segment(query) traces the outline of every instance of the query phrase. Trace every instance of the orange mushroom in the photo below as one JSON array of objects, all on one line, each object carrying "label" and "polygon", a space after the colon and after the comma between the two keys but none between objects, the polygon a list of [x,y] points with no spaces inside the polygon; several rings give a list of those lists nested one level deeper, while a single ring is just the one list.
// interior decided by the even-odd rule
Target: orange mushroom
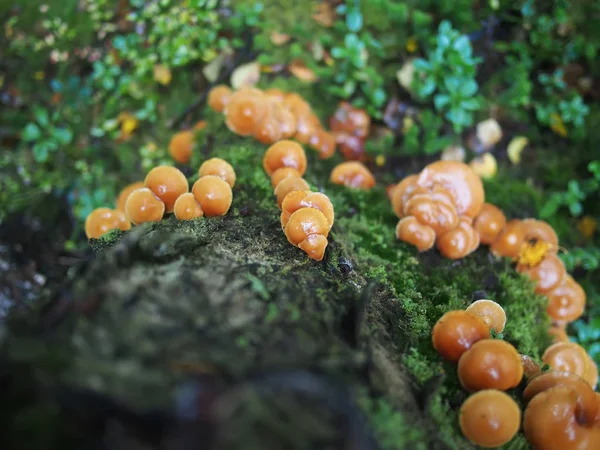
[{"label": "orange mushroom", "polygon": [[190,130],[186,130],[175,133],[171,138],[168,149],[171,156],[177,163],[186,164],[190,161],[194,143],[194,132]]},{"label": "orange mushroom", "polygon": [[219,113],[223,113],[232,94],[232,92],[230,88],[224,85],[218,85],[211,89],[208,95],[207,103],[213,110]]},{"label": "orange mushroom", "polygon": [[330,178],[332,183],[346,186],[352,188],[356,188],[368,190],[372,188],[375,184],[375,180],[371,172],[366,166],[359,162],[353,161],[340,163],[332,170]]},{"label": "orange mushroom", "polygon": [[232,189],[234,187],[236,179],[236,175],[235,171],[231,165],[226,161],[220,158],[212,158],[205,161],[200,167],[198,172],[200,177],[211,175],[215,175],[227,182]]},{"label": "orange mushroom", "polygon": [[598,367],[588,354],[588,370],[584,376],[584,380],[594,389],[595,389],[598,382],[599,375],[598,371]]},{"label": "orange mushroom", "polygon": [[270,177],[277,169],[286,168],[292,168],[297,170],[302,177],[306,170],[306,155],[301,145],[293,141],[287,140],[282,140],[268,147],[263,159],[263,168]]},{"label": "orange mushroom", "polygon": [[293,138],[297,131],[297,120],[293,113],[288,109],[285,106],[277,105],[275,107],[275,114],[279,123],[281,134],[281,139],[288,139]]},{"label": "orange mushroom", "polygon": [[272,144],[280,140],[283,136],[280,120],[275,115],[271,108],[269,108],[269,112],[265,114],[261,121],[257,124],[253,135],[258,141],[264,144]]},{"label": "orange mushroom", "polygon": [[458,365],[458,375],[460,383],[467,391],[472,392],[488,389],[506,390],[518,386],[523,376],[523,368],[520,355],[512,345],[500,339],[482,339],[472,345],[460,358]]},{"label": "orange mushroom", "polygon": [[522,245],[525,240],[526,230],[521,220],[515,219],[510,221],[509,221],[504,229],[499,235],[495,241],[491,244],[490,249],[493,254],[497,256],[516,258],[519,254]]},{"label": "orange mushroom", "polygon": [[284,231],[287,238],[291,244],[300,248],[307,253],[310,258],[320,261],[324,256],[325,249],[327,245],[327,237],[330,227],[329,222],[322,212],[313,208],[301,208],[293,213],[290,217],[285,227]]},{"label": "orange mushroom", "polygon": [[549,244],[550,249],[554,251],[558,250],[558,236],[552,227],[546,222],[534,219],[524,219],[522,223],[526,230],[525,241],[540,241]]},{"label": "orange mushroom", "polygon": [[371,122],[369,115],[364,110],[353,107],[349,102],[341,102],[338,108],[330,119],[330,129],[334,132],[339,133],[343,133],[361,138],[365,138],[369,135]]},{"label": "orange mushroom", "polygon": [[506,225],[506,218],[502,211],[497,207],[489,203],[484,203],[480,212],[474,220],[473,225],[474,228],[478,233],[480,237],[480,242],[485,245],[489,245],[493,243]]},{"label": "orange mushroom", "polygon": [[258,126],[268,112],[268,104],[262,92],[256,89],[241,89],[230,96],[225,110],[226,120],[226,124],[229,129],[236,134],[243,136],[249,136],[254,134]]},{"label": "orange mushroom", "polygon": [[107,208],[95,208],[87,217],[85,223],[85,232],[88,239],[94,238],[97,239],[107,232],[113,229],[119,229],[125,231],[130,229],[131,225],[122,211],[118,210],[114,210]]},{"label": "orange mushroom", "polygon": [[542,357],[543,363],[548,365],[555,370],[572,373],[581,377],[585,377],[589,369],[590,361],[585,349],[576,343],[570,342],[558,342],[547,348]]},{"label": "orange mushroom", "polygon": [[285,198],[288,194],[294,191],[300,191],[309,190],[310,186],[308,184],[303,178],[297,177],[289,177],[282,180],[276,187],[274,191],[277,200],[277,204],[280,209]]},{"label": "orange mushroom", "polygon": [[457,227],[439,236],[437,240],[437,247],[443,256],[450,259],[456,259],[463,258],[477,249],[479,245],[479,236],[472,227],[471,218],[467,216],[461,216]]},{"label": "orange mushroom", "polygon": [[553,343],[560,342],[569,342],[569,338],[566,332],[563,328],[556,326],[551,326],[548,331],[548,334],[552,337],[553,341]]},{"label": "orange mushroom", "polygon": [[192,188],[192,192],[196,200],[199,204],[207,217],[218,216],[223,216],[229,211],[232,201],[232,193],[230,185],[221,178],[215,175],[208,175],[202,177],[195,182]]},{"label": "orange mushroom", "polygon": [[452,362],[457,362],[464,353],[472,347],[476,342],[490,337],[490,332],[489,328],[483,320],[479,317],[461,310],[454,310],[446,313],[440,318],[434,326],[432,332],[432,344],[436,351],[445,359]]},{"label": "orange mushroom", "polygon": [[516,270],[529,276],[536,284],[535,292],[542,294],[546,294],[559,286],[565,277],[566,271],[564,264],[557,255],[553,253],[550,253],[545,255],[539,263],[534,266],[521,263],[517,265]]},{"label": "orange mushroom", "polygon": [[125,205],[126,215],[130,222],[136,225],[147,222],[157,222],[161,220],[165,212],[166,208],[165,204],[148,188],[144,187],[133,191],[128,197]]},{"label": "orange mushroom", "polygon": [[274,189],[283,179],[290,177],[296,177],[301,178],[300,172],[296,169],[289,167],[285,167],[280,169],[275,170],[271,176],[271,182]]},{"label": "orange mushroom", "polygon": [[418,179],[418,174],[408,176],[396,185],[393,191],[392,198],[392,206],[395,214],[400,218],[404,217],[404,205],[410,197],[418,188],[416,182]]},{"label": "orange mushroom", "polygon": [[329,198],[324,194],[318,192],[314,192],[306,190],[297,190],[291,192],[285,196],[281,206],[282,210],[281,217],[281,224],[284,229],[293,213],[302,208],[313,208],[322,212],[328,221],[330,229],[334,221],[334,211],[333,206]]},{"label": "orange mushroom", "polygon": [[334,136],[330,133],[324,130],[319,130],[313,134],[309,141],[310,144],[313,149],[317,150],[321,159],[327,159],[333,156],[335,152],[336,146],[336,140]]},{"label": "orange mushroom", "polygon": [[585,308],[586,298],[585,292],[579,284],[567,273],[558,286],[546,293],[548,300],[547,313],[554,320],[571,322],[577,320],[583,313]]},{"label": "orange mushroom", "polygon": [[130,184],[125,187],[120,193],[117,199],[117,210],[122,211],[120,212],[125,212],[125,204],[128,196],[135,190],[144,187],[144,181],[139,181]]},{"label": "orange mushroom", "polygon": [[147,175],[144,182],[145,186],[151,190],[165,205],[167,214],[173,211],[175,200],[181,195],[189,191],[189,185],[186,177],[179,169],[169,166],[159,166],[152,169]]},{"label": "orange mushroom", "polygon": [[459,422],[461,430],[464,436],[476,445],[486,448],[498,447],[507,443],[514,437],[520,428],[521,418],[521,411],[515,401],[505,393],[495,390],[482,390],[470,396],[462,405],[459,414]]},{"label": "orange mushroom", "polygon": [[523,373],[526,379],[530,379],[535,376],[541,373],[541,368],[530,356],[526,355],[520,355],[523,369]]},{"label": "orange mushroom", "polygon": [[303,114],[296,115],[296,132],[294,138],[299,142],[303,144],[308,144],[315,133],[322,129],[321,124],[317,116],[311,112]]},{"label": "orange mushroom", "polygon": [[414,216],[409,216],[401,219],[398,223],[396,229],[396,237],[400,240],[408,243],[416,247],[419,252],[423,252],[432,248],[435,242],[436,237],[435,232],[431,227],[421,224]]},{"label": "orange mushroom", "polygon": [[501,333],[504,329],[506,322],[506,314],[503,308],[497,303],[491,300],[486,299],[482,299],[474,302],[466,308],[466,312],[476,315],[482,318],[489,328],[494,330],[497,333]]},{"label": "orange mushroom", "polygon": [[421,192],[417,190],[408,198],[404,204],[403,211],[403,216],[415,216],[420,223],[431,227],[438,236],[455,229],[459,224],[459,218],[455,207],[448,193],[443,188],[440,192],[437,188],[434,192]]},{"label": "orange mushroom", "polygon": [[203,217],[204,213],[200,205],[197,201],[193,193],[185,193],[178,197],[174,205],[174,214],[178,220],[192,220],[199,217]]},{"label": "orange mushroom", "polygon": [[340,152],[346,161],[362,161],[366,160],[365,146],[364,145],[366,139],[343,133],[334,133],[336,137],[336,142]]}]

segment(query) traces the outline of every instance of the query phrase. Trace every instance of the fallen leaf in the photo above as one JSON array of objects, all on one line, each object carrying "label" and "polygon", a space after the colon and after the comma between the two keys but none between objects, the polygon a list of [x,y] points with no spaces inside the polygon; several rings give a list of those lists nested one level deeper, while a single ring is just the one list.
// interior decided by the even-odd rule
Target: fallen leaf
[{"label": "fallen leaf", "polygon": [[498,122],[495,119],[491,118],[477,124],[476,131],[477,137],[484,150],[488,150],[500,141],[502,137],[502,130]]},{"label": "fallen leaf", "polygon": [[444,149],[441,155],[441,160],[452,161],[459,161],[461,162],[465,160],[466,156],[466,152],[464,148],[460,146],[453,145]]},{"label": "fallen leaf", "polygon": [[398,82],[403,88],[409,92],[412,92],[412,83],[414,76],[415,71],[414,66],[414,59],[408,59],[403,65],[399,71],[397,71],[396,76]]},{"label": "fallen leaf", "polygon": [[155,65],[153,70],[154,80],[160,84],[166,86],[170,84],[172,79],[172,75],[170,69],[166,65],[162,64]]},{"label": "fallen leaf", "polygon": [[312,17],[316,22],[325,27],[330,27],[333,25],[335,16],[336,14],[334,9],[330,3],[326,2],[323,2],[316,5],[313,12]]},{"label": "fallen leaf", "polygon": [[117,118],[117,121],[120,126],[120,133],[119,140],[126,140],[130,138],[132,133],[138,126],[138,119],[132,114],[128,112],[121,112]]},{"label": "fallen leaf", "polygon": [[597,227],[597,221],[593,217],[589,216],[585,216],[579,220],[577,227],[583,236],[589,239],[595,234]]},{"label": "fallen leaf", "polygon": [[288,66],[288,70],[297,78],[303,81],[310,82],[314,82],[319,78],[315,74],[311,69],[307,68],[303,61],[299,60],[295,60]]},{"label": "fallen leaf", "polygon": [[418,49],[418,44],[415,38],[413,37],[409,37],[407,40],[406,46],[406,50],[410,53],[413,53],[417,51]]},{"label": "fallen leaf", "polygon": [[280,46],[285,44],[290,41],[291,37],[289,34],[281,33],[277,31],[273,31],[272,33],[271,31],[270,39],[272,43],[276,46]]},{"label": "fallen leaf", "polygon": [[375,159],[375,162],[378,167],[383,167],[386,161],[386,159],[384,155],[377,155]]},{"label": "fallen leaf", "polygon": [[311,50],[313,58],[317,61],[322,61],[325,55],[325,50],[322,44],[317,40],[315,40],[315,41],[311,43]]},{"label": "fallen leaf", "polygon": [[497,171],[497,162],[495,157],[490,153],[486,153],[483,155],[475,158],[471,161],[469,165],[474,172],[478,175],[483,178],[492,178],[496,175]]},{"label": "fallen leaf", "polygon": [[550,126],[553,131],[557,134],[563,137],[567,137],[568,136],[568,132],[560,115],[556,113],[552,113],[550,116]]},{"label": "fallen leaf", "polygon": [[234,90],[236,90],[244,86],[251,87],[257,84],[260,78],[260,74],[261,68],[258,62],[254,61],[240,66],[234,70],[231,76],[231,85]]},{"label": "fallen leaf", "polygon": [[203,67],[202,72],[204,76],[210,83],[214,83],[218,78],[221,69],[225,61],[225,54],[221,53]]},{"label": "fallen leaf", "polygon": [[516,165],[520,163],[521,159],[521,154],[525,147],[528,145],[529,141],[527,137],[522,136],[518,136],[513,138],[508,145],[507,150],[508,157],[511,162]]}]

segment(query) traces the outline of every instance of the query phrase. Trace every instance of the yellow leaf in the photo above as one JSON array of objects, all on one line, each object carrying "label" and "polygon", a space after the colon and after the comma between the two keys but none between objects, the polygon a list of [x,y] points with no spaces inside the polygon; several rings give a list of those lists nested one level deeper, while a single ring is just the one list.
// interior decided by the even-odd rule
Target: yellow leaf
[{"label": "yellow leaf", "polygon": [[299,60],[295,60],[288,66],[288,70],[297,78],[303,81],[309,82],[313,82],[318,79],[314,72],[305,65],[303,61]]},{"label": "yellow leaf", "polygon": [[588,216],[584,216],[578,223],[578,228],[582,235],[588,239],[592,237],[596,231],[597,227],[597,221],[592,217]]},{"label": "yellow leaf", "polygon": [[455,145],[451,145],[443,150],[440,160],[444,160],[453,161],[458,161],[463,162],[466,157],[466,152],[464,148],[460,146]]},{"label": "yellow leaf", "polygon": [[556,113],[552,113],[550,116],[550,126],[553,131],[557,134],[563,137],[567,137],[568,133],[568,132],[560,115]]},{"label": "yellow leaf", "polygon": [[315,21],[325,27],[332,27],[336,13],[334,9],[330,3],[326,2],[317,4],[313,12],[312,17]]},{"label": "yellow leaf", "polygon": [[405,116],[403,120],[402,131],[403,134],[406,134],[414,125],[414,121],[411,117],[407,116]]},{"label": "yellow leaf", "polygon": [[121,112],[117,118],[117,121],[120,125],[120,139],[125,140],[129,138],[134,130],[138,127],[138,121],[135,116],[128,112]]},{"label": "yellow leaf", "polygon": [[384,155],[377,155],[375,159],[375,162],[378,167],[381,167],[385,165],[386,159]]},{"label": "yellow leaf", "polygon": [[495,157],[490,153],[485,153],[485,154],[472,160],[469,165],[474,172],[483,178],[492,178],[496,175],[497,171],[497,162]]},{"label": "yellow leaf", "polygon": [[551,248],[551,246],[547,241],[538,240],[537,241],[524,243],[521,247],[518,259],[518,264],[525,265],[531,267],[537,266],[542,260],[547,253]]},{"label": "yellow leaf", "polygon": [[45,76],[45,73],[43,71],[39,71],[35,73],[34,76],[36,80],[43,80]]},{"label": "yellow leaf", "polygon": [[495,119],[491,118],[477,124],[476,131],[477,137],[484,149],[488,150],[500,141],[502,137],[502,130],[498,122]]},{"label": "yellow leaf", "polygon": [[234,90],[236,90],[244,86],[250,87],[256,85],[260,78],[260,72],[261,68],[259,62],[252,62],[240,66],[233,71],[231,78],[231,85]]},{"label": "yellow leaf", "polygon": [[172,77],[171,71],[166,65],[162,64],[158,64],[154,66],[154,80],[160,84],[166,86],[170,84]]},{"label": "yellow leaf", "polygon": [[406,48],[409,53],[413,53],[418,50],[418,45],[416,39],[413,37],[409,37],[406,44]]},{"label": "yellow leaf", "polygon": [[291,38],[290,34],[281,33],[277,31],[272,31],[270,37],[271,42],[276,46],[280,46],[283,45],[288,42]]},{"label": "yellow leaf", "polygon": [[513,138],[508,145],[507,152],[509,158],[512,163],[516,165],[520,163],[521,159],[521,154],[524,149],[529,143],[528,138],[522,136],[518,136]]},{"label": "yellow leaf", "polygon": [[400,85],[405,89],[410,92],[412,92],[412,81],[415,73],[414,64],[414,59],[408,59],[403,65],[400,70],[396,72],[396,77]]}]

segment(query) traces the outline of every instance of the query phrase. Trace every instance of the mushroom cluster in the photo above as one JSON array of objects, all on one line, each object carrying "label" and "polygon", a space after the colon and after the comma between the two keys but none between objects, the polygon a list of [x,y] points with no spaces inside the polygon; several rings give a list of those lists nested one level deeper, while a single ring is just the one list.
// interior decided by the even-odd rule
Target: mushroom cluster
[{"label": "mushroom cluster", "polygon": [[336,147],[336,139],[332,133],[324,129],[319,119],[312,110],[311,106],[298,93],[287,93],[277,89],[262,90],[255,88],[244,87],[236,91],[232,91],[228,86],[220,85],[213,88],[208,95],[208,104],[214,111],[225,114],[225,123],[231,131],[242,136],[251,136],[265,144],[272,144],[281,140],[294,139],[303,144],[308,145],[319,153],[320,158],[325,159],[330,158],[334,154]]},{"label": "mushroom cluster", "polygon": [[366,157],[364,147],[365,141],[370,132],[370,118],[366,111],[353,107],[349,102],[341,102],[338,108],[330,119],[330,128],[334,135],[340,151],[346,160],[355,160],[364,161]]},{"label": "mushroom cluster", "polygon": [[236,178],[234,169],[224,159],[212,158],[203,163],[199,170],[200,177],[193,186],[190,193],[188,180],[179,169],[169,166],[159,166],[152,169],[147,175],[144,182],[135,182],[125,187],[118,196],[117,209],[97,208],[88,215],[85,225],[86,237],[96,238],[113,229],[129,230],[131,226],[147,222],[161,221],[165,214],[173,213],[178,220],[190,220],[198,217],[226,215],[231,205],[232,199],[232,189]]},{"label": "mushroom cluster", "polygon": [[473,220],[480,212],[484,203],[484,192],[481,180],[466,164],[455,161],[437,161],[425,167],[421,173],[409,176],[396,185],[392,191],[392,204],[394,212],[400,219],[396,228],[396,237],[413,245],[420,251],[426,251],[435,245],[446,258],[455,259],[464,257],[478,248],[480,239],[474,227]]},{"label": "mushroom cluster", "polygon": [[192,129],[184,130],[178,132],[173,135],[169,143],[168,149],[170,154],[174,161],[181,164],[186,164],[190,161],[193,149],[195,138],[195,133],[205,128],[207,123],[204,121],[199,121]]},{"label": "mushroom cluster", "polygon": [[293,141],[287,140],[282,140],[270,146],[265,153],[263,160],[263,167],[266,173],[270,176],[278,206],[281,210],[281,226],[287,238],[290,243],[306,252],[309,257],[318,261],[322,260],[328,243],[327,237],[334,221],[334,211],[332,203],[326,195],[318,192],[311,192],[308,184],[302,177],[306,170],[306,155],[301,145]]}]

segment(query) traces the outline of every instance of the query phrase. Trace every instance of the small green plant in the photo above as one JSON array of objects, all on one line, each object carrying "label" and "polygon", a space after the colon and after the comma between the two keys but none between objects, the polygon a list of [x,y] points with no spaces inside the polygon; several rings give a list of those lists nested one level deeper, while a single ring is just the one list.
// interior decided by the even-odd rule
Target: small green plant
[{"label": "small green plant", "polygon": [[442,135],[441,131],[443,127],[443,119],[431,110],[423,110],[418,117],[418,121],[412,124],[405,133],[402,148],[402,154],[406,156],[412,156],[424,153],[429,155],[438,153],[453,143],[454,139],[452,136]]},{"label": "small green plant", "polygon": [[440,24],[434,48],[428,52],[428,59],[418,59],[414,61],[415,75],[413,82],[413,87],[417,97],[423,100],[432,100],[436,110],[444,114],[445,118],[451,123],[455,132],[460,133],[464,128],[473,125],[473,113],[481,108],[482,101],[478,93],[479,86],[475,79],[477,67],[481,60],[473,56],[471,44],[468,37],[455,30],[448,21],[444,21]]},{"label": "small green plant", "polygon": [[582,202],[586,200],[589,196],[600,191],[600,161],[593,161],[588,164],[588,170],[592,173],[592,177],[588,179],[580,181],[576,179],[569,180],[567,191],[553,193],[546,202],[540,212],[541,218],[550,218],[562,207],[567,207],[572,216],[577,217],[583,213],[583,206]]},{"label": "small green plant", "polygon": [[28,123],[25,127],[22,133],[22,138],[27,144],[31,146],[33,156],[36,162],[41,163],[47,162],[51,154],[58,151],[61,147],[70,144],[73,138],[73,133],[71,129],[58,123],[61,118],[59,111],[51,113],[47,110],[38,106],[34,106],[33,113],[35,120]]}]

